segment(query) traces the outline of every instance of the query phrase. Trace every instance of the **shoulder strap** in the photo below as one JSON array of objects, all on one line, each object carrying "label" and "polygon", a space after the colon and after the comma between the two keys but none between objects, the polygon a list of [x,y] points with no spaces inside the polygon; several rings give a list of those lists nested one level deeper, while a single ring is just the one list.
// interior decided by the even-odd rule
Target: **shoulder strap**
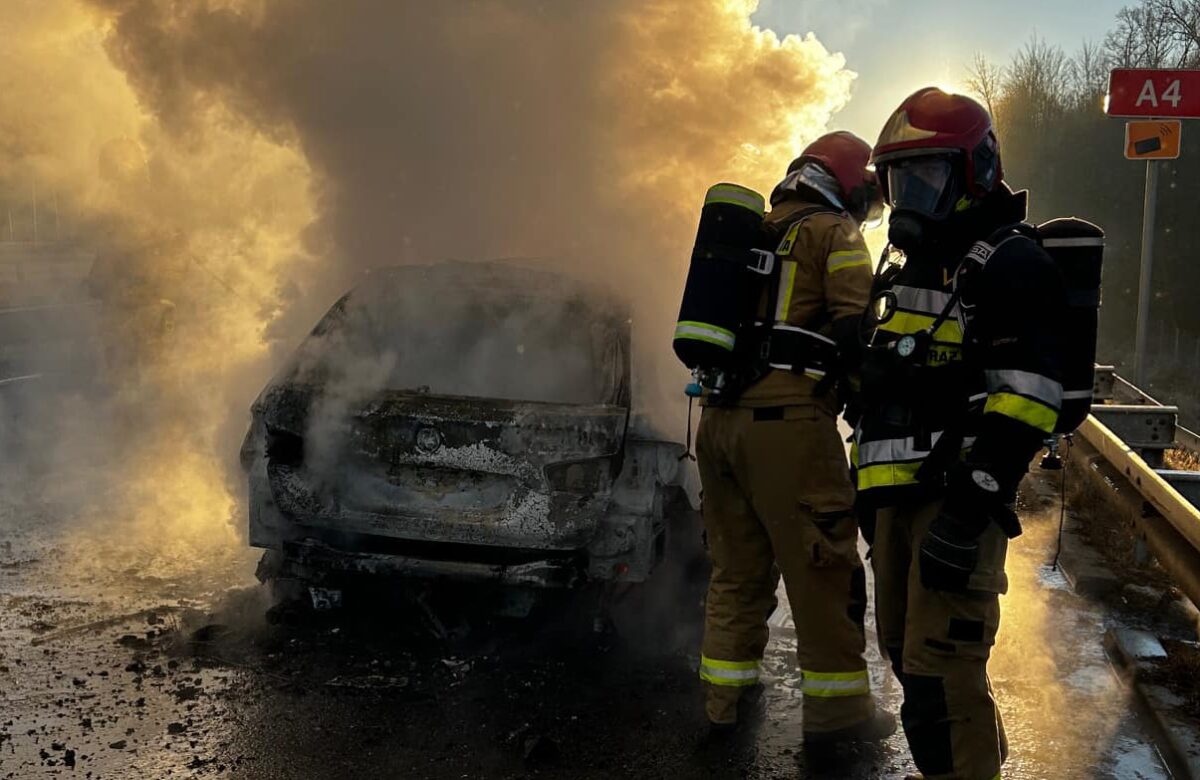
[{"label": "shoulder strap", "polygon": [[994,253],[1008,241],[1023,237],[1038,241],[1038,235],[1035,227],[1023,222],[1000,227],[982,241],[978,241],[972,245],[955,270],[952,294],[928,331],[932,336],[951,315],[954,309],[961,301],[963,292],[959,284],[959,276],[971,261],[983,268]]},{"label": "shoulder strap", "polygon": [[1040,244],[1040,236],[1035,226],[1024,222],[1020,222],[1004,226],[990,234],[987,238],[972,245],[963,261],[959,266],[960,271],[966,261],[973,260],[981,266],[984,266],[999,247],[1011,240],[1022,237],[1029,238]]},{"label": "shoulder strap", "polygon": [[775,251],[778,256],[785,257],[791,253],[803,222],[815,215],[821,213],[840,214],[844,213],[830,206],[814,205],[797,212],[789,223],[781,241]]},{"label": "shoulder strap", "polygon": [[802,224],[811,217],[821,213],[839,214],[843,212],[826,205],[813,204],[792,215],[784,232],[782,239],[775,250],[777,261],[768,288],[767,318],[778,319],[780,302],[779,300],[784,274],[794,271],[794,263],[787,267],[787,258],[792,252]]}]

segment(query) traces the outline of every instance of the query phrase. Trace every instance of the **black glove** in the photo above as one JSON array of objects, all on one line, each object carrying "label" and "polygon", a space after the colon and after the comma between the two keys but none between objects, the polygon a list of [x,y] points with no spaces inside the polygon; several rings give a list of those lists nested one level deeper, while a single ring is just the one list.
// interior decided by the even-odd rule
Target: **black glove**
[{"label": "black glove", "polygon": [[952,592],[965,592],[968,588],[969,579],[978,564],[979,555],[978,534],[972,532],[972,527],[942,511],[934,521],[921,543],[919,558],[921,584],[929,590]]},{"label": "black glove", "polygon": [[920,579],[927,589],[950,592],[965,592],[979,561],[979,538],[990,523],[996,522],[1010,538],[1020,534],[1020,527],[1015,514],[1003,501],[999,483],[987,471],[957,462],[947,473],[947,495],[941,509],[921,543],[919,555]]}]

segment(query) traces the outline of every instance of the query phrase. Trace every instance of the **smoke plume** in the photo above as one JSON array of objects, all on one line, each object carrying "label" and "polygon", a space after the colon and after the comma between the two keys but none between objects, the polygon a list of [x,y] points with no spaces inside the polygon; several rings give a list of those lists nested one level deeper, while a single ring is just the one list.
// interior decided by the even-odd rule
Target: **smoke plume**
[{"label": "smoke plume", "polygon": [[521,256],[547,257],[625,293],[635,310],[635,405],[654,410],[682,378],[668,346],[700,200],[709,183],[731,179],[767,192],[793,156],[847,100],[852,74],[812,36],[780,38],[749,23],[756,0],[566,0],[454,0],[442,3],[296,0],[8,0],[0,10],[5,47],[0,52],[0,179],[12,193],[27,180],[56,193],[76,241],[97,252],[91,288],[103,311],[102,336],[126,348],[117,377],[124,415],[103,430],[122,443],[113,478],[134,513],[153,517],[154,527],[215,536],[236,513],[236,450],[248,405],[271,369],[363,268],[400,263]]}]

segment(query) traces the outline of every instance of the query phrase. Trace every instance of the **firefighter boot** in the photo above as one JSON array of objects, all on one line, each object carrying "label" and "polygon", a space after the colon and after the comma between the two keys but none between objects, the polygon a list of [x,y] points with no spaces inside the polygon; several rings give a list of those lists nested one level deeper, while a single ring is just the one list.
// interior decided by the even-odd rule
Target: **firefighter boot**
[{"label": "firefighter boot", "polygon": [[804,736],[806,747],[820,747],[844,743],[865,742],[879,742],[893,735],[897,728],[897,720],[891,713],[877,708],[870,717],[860,723],[831,731],[819,732],[805,732]]},{"label": "firefighter boot", "polygon": [[759,720],[765,707],[764,688],[760,683],[742,688],[733,688],[717,686],[708,686],[706,701],[706,712],[712,733],[717,734],[729,733],[740,727],[751,725]]}]

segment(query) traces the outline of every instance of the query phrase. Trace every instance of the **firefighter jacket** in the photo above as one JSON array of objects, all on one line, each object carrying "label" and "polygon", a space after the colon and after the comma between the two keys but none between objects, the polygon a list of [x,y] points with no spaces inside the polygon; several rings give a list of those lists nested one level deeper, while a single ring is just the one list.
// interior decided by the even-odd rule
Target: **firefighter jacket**
[{"label": "firefighter jacket", "polygon": [[[870,254],[857,224],[847,215],[801,198],[788,198],[772,209],[765,219],[765,228],[772,242],[778,241],[777,258],[781,263],[778,288],[773,301],[765,299],[760,314],[762,319],[817,332],[837,342],[844,362],[857,362],[858,324],[869,301],[872,281],[872,266]],[[736,405],[747,407],[766,407],[815,404],[837,405],[832,393],[815,393],[822,376],[810,372],[773,369],[741,393]]]},{"label": "firefighter jacket", "polygon": [[[970,213],[959,215],[934,249],[910,255],[895,275],[877,280],[875,297],[890,289],[893,311],[882,316],[863,364],[863,414],[857,426],[851,453],[860,496],[865,506],[894,506],[910,497],[935,496],[943,490],[945,469],[957,458],[996,477],[1004,500],[1011,502],[1033,456],[1054,431],[1062,398],[1060,333],[1066,294],[1060,273],[1054,262],[1031,237],[1007,228],[1025,220],[1027,195],[1003,187]],[[942,312],[953,302],[952,308],[918,359],[902,360],[894,347],[901,337],[929,330]],[[956,276],[969,252],[976,261],[971,272]],[[957,282],[961,297],[953,298]]]}]

